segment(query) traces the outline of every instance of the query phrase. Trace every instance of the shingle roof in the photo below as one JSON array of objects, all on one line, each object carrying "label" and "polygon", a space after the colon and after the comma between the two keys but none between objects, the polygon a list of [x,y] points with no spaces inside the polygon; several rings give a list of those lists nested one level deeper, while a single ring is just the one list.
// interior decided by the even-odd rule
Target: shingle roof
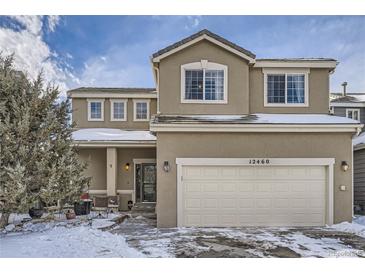
[{"label": "shingle roof", "polygon": [[365,94],[352,94],[344,96],[331,100],[331,103],[361,103],[365,102]]},{"label": "shingle roof", "polygon": [[97,87],[82,87],[74,89],[68,91],[68,93],[79,92],[97,92],[120,93],[153,93],[157,90],[154,88],[115,88]]},{"label": "shingle roof", "polygon": [[226,45],[235,49],[236,50],[241,52],[254,59],[256,55],[249,51],[234,43],[229,41],[222,37],[214,33],[213,33],[206,29],[204,29],[194,34],[175,43],[160,50],[156,52],[152,55],[153,58],[157,57],[178,47],[203,35],[205,35],[209,36]]}]

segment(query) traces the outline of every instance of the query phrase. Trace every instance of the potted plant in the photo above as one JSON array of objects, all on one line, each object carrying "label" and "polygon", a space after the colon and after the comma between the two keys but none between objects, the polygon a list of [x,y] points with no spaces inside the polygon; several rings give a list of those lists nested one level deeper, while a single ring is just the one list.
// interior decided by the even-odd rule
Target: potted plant
[{"label": "potted plant", "polygon": [[76,214],[75,213],[70,211],[71,210],[67,210],[66,214],[66,218],[67,220],[74,219],[76,218]]},{"label": "potted plant", "polygon": [[37,219],[41,218],[44,212],[44,209],[43,204],[41,200],[36,200],[33,204],[33,205],[29,210],[28,212],[31,218],[33,219]]}]

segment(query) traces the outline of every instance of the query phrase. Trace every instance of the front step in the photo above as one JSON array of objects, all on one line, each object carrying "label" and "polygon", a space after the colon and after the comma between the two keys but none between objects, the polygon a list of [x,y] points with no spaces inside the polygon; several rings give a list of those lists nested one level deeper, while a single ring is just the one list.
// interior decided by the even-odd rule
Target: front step
[{"label": "front step", "polygon": [[155,206],[157,205],[154,203],[137,203],[132,207],[131,211],[131,215],[132,217],[136,217],[140,216],[151,219],[156,219]]},{"label": "front step", "polygon": [[131,213],[136,212],[142,212],[155,213],[155,208],[156,204],[154,203],[135,203],[131,210],[133,212]]}]

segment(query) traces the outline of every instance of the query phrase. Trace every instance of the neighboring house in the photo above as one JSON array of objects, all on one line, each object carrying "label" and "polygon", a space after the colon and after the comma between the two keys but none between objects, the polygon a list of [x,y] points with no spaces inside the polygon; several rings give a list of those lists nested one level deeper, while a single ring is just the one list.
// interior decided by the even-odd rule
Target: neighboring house
[{"label": "neighboring house", "polygon": [[350,221],[352,216],[352,138],[361,128],[360,122],[351,119],[329,115],[329,75],[336,68],[337,62],[332,59],[257,59],[253,53],[207,30],[203,30],[153,54],[151,61],[157,89],[145,90],[84,88],[72,90],[68,93],[73,102],[73,119],[80,129],[74,133],[75,144],[79,145],[80,155],[89,165],[87,173],[92,176],[90,193],[108,195],[121,194],[123,200],[131,199],[134,203],[156,202],[157,223],[158,227],[191,226],[315,226]]},{"label": "neighboring house", "polygon": [[331,93],[330,99],[332,97],[339,96],[330,101],[330,105],[331,113],[337,116],[348,117],[346,118],[354,119],[360,121],[363,125],[365,122],[365,93],[346,93],[341,96],[336,93]]},{"label": "neighboring house", "polygon": [[[363,132],[360,136],[354,137],[353,144],[354,178],[354,204],[356,213],[365,213],[365,144],[365,137]],[[365,93],[348,93],[344,92],[338,98],[332,99],[330,104],[332,113],[337,116],[347,117],[353,119],[360,121],[363,125],[365,122]]]},{"label": "neighboring house", "polygon": [[365,133],[361,133],[358,137],[354,138],[353,143],[354,157],[353,155],[354,167],[354,199],[355,213],[365,214]]}]

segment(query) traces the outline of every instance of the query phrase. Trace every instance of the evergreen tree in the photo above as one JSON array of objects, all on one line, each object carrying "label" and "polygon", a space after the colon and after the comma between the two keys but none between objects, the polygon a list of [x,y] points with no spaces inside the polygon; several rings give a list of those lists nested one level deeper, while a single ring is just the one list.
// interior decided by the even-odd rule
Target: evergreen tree
[{"label": "evergreen tree", "polygon": [[55,204],[58,200],[67,201],[72,201],[78,198],[89,179],[83,176],[84,164],[80,162],[75,148],[72,144],[71,136],[74,125],[70,123],[70,101],[57,102],[59,94],[58,89],[50,85],[44,87],[41,75],[34,81],[30,81],[24,73],[13,69],[13,56],[0,57],[0,189],[0,211],[2,215],[0,221],[0,228],[7,224],[10,213],[23,212],[31,207],[34,202],[40,200],[48,204]]}]

